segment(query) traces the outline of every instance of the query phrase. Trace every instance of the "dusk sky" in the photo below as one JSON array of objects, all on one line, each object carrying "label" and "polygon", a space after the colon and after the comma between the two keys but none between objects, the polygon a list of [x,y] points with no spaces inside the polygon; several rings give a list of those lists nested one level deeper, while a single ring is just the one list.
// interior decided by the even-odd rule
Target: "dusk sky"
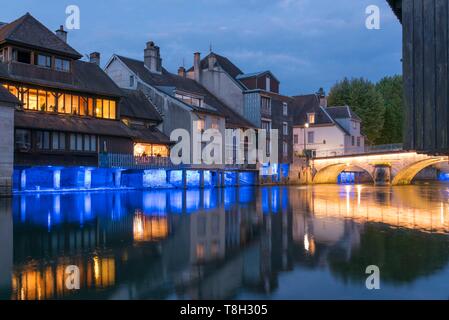
[{"label": "dusk sky", "polygon": [[[245,0],[121,0],[99,1],[76,0],[68,1],[21,1],[3,2],[0,14],[0,21],[9,22],[29,12],[53,31],[66,20],[65,9],[67,5],[78,5],[81,13],[81,29],[69,31],[69,43],[82,54],[88,54],[93,51],[101,52],[103,66],[114,52],[115,53],[142,60],[145,43],[151,39],[160,47],[164,67],[173,73],[185,61],[186,68],[192,65],[194,52],[199,51],[204,55],[208,53],[211,43],[214,52],[228,57],[246,73],[267,70],[271,70],[281,82],[281,93],[290,95],[312,93],[322,86],[326,91],[337,81],[345,77],[365,77],[375,82],[386,75],[401,74],[401,27],[385,0]],[[379,6],[381,11],[381,30],[368,30],[365,26],[365,8],[371,4]]]}]

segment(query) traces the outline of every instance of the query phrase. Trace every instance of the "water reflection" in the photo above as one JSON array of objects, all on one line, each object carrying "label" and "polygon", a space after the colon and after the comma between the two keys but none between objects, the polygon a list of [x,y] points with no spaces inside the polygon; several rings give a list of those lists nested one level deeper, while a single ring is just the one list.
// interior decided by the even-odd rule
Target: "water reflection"
[{"label": "water reflection", "polygon": [[[449,294],[449,192],[444,185],[432,186],[412,186],[399,188],[359,186],[274,187],[227,189],[138,191],[23,195],[0,200],[0,294],[2,299],[55,299],[62,298],[149,299],[294,298],[406,298],[421,297],[446,298]],[[365,289],[365,267],[372,264],[381,268],[382,291],[374,293]],[[67,290],[65,268],[69,265],[79,266],[81,275],[81,289],[76,291]]]}]

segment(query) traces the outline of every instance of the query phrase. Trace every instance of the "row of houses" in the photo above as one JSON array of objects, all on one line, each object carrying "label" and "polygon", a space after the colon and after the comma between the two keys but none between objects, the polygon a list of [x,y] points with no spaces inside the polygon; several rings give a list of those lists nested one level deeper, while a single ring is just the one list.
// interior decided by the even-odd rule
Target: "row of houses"
[{"label": "row of houses", "polygon": [[[288,96],[280,94],[280,82],[271,71],[245,73],[228,58],[213,52],[202,58],[200,53],[194,53],[192,68],[180,67],[176,74],[164,68],[159,46],[149,41],[144,48],[142,61],[123,56],[118,52],[109,59],[102,70],[99,52],[90,53],[88,61],[82,61],[83,56],[67,43],[67,33],[62,26],[53,33],[29,13],[10,23],[0,23],[0,123],[2,130],[0,145],[0,185],[7,189],[11,185],[12,169],[39,166],[97,166],[101,154],[127,154],[141,157],[168,158],[173,141],[168,138],[172,131],[181,128],[190,132],[212,128],[219,130],[224,138],[226,129],[247,129],[251,128],[278,129],[278,166],[289,167],[297,156],[302,156],[307,149],[315,156],[330,152],[337,155],[349,148],[363,148],[364,140],[360,132],[360,119],[347,107],[327,107],[323,93],[301,96]],[[20,170],[16,178],[20,181]]]}]

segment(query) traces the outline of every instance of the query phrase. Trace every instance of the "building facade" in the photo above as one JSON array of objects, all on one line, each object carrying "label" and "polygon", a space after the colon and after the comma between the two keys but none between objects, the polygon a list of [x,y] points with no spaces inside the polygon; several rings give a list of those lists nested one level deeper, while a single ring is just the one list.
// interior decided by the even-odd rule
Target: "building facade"
[{"label": "building facade", "polygon": [[[144,51],[144,60],[142,61],[117,55],[113,55],[105,67],[105,71],[118,86],[127,90],[140,91],[155,107],[163,121],[157,126],[165,135],[169,136],[177,129],[185,129],[190,135],[192,149],[196,144],[200,151],[206,143],[196,140],[194,133],[202,133],[208,129],[216,129],[224,140],[225,136],[225,128],[250,128],[252,124],[199,83],[187,77],[185,69],[181,67],[176,74],[168,72],[162,65],[162,59],[160,55],[160,49],[152,42],[148,42]],[[201,164],[201,160],[195,152],[191,152],[190,161],[194,164]],[[221,150],[223,163],[225,162],[226,152],[226,146],[224,142]]]},{"label": "building facade", "polygon": [[293,146],[296,158],[302,157],[306,154],[310,157],[328,157],[359,153],[364,151],[365,138],[361,133],[361,119],[353,112],[349,106],[337,106],[327,107],[316,93],[311,95],[299,96],[294,97],[295,101],[294,107],[296,111],[293,133]]},{"label": "building facade", "polygon": [[[281,169],[287,173],[283,176],[288,176],[288,165],[292,162],[293,150],[291,143],[293,134],[292,125],[293,120],[290,109],[293,98],[279,94],[280,81],[269,71],[246,74],[226,57],[211,52],[205,58],[201,59],[200,54],[195,52],[194,59],[194,65],[187,71],[188,77],[201,84],[220,99],[227,102],[235,111],[251,122],[254,127],[264,129],[268,132],[272,129],[278,129],[278,162],[271,170],[276,176]],[[267,155],[271,151],[269,147],[270,143],[268,140]]]},{"label": "building facade", "polygon": [[[79,185],[90,188],[93,181],[115,180],[109,173],[98,169],[101,154],[133,154],[136,141],[143,142],[150,136],[149,142],[154,143],[153,127],[145,126],[138,128],[131,128],[121,121],[121,104],[125,103],[125,113],[136,100],[129,97],[103,72],[99,65],[100,56],[97,52],[90,55],[90,61],[81,61],[82,56],[67,43],[67,33],[62,26],[54,33],[28,13],[13,22],[0,25],[0,85],[19,101],[18,107],[9,110],[13,110],[14,138],[14,170],[13,180],[16,188],[22,190],[70,187]],[[159,134],[163,145],[169,140]],[[3,108],[3,112],[12,113]]]}]

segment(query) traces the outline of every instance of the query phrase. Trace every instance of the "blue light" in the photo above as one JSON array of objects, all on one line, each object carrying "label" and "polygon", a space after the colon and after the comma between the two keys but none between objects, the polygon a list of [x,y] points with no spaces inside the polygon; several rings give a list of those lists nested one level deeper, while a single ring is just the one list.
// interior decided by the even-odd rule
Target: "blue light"
[{"label": "blue light", "polygon": [[440,173],[438,176],[438,180],[441,181],[449,181],[449,173]]}]

